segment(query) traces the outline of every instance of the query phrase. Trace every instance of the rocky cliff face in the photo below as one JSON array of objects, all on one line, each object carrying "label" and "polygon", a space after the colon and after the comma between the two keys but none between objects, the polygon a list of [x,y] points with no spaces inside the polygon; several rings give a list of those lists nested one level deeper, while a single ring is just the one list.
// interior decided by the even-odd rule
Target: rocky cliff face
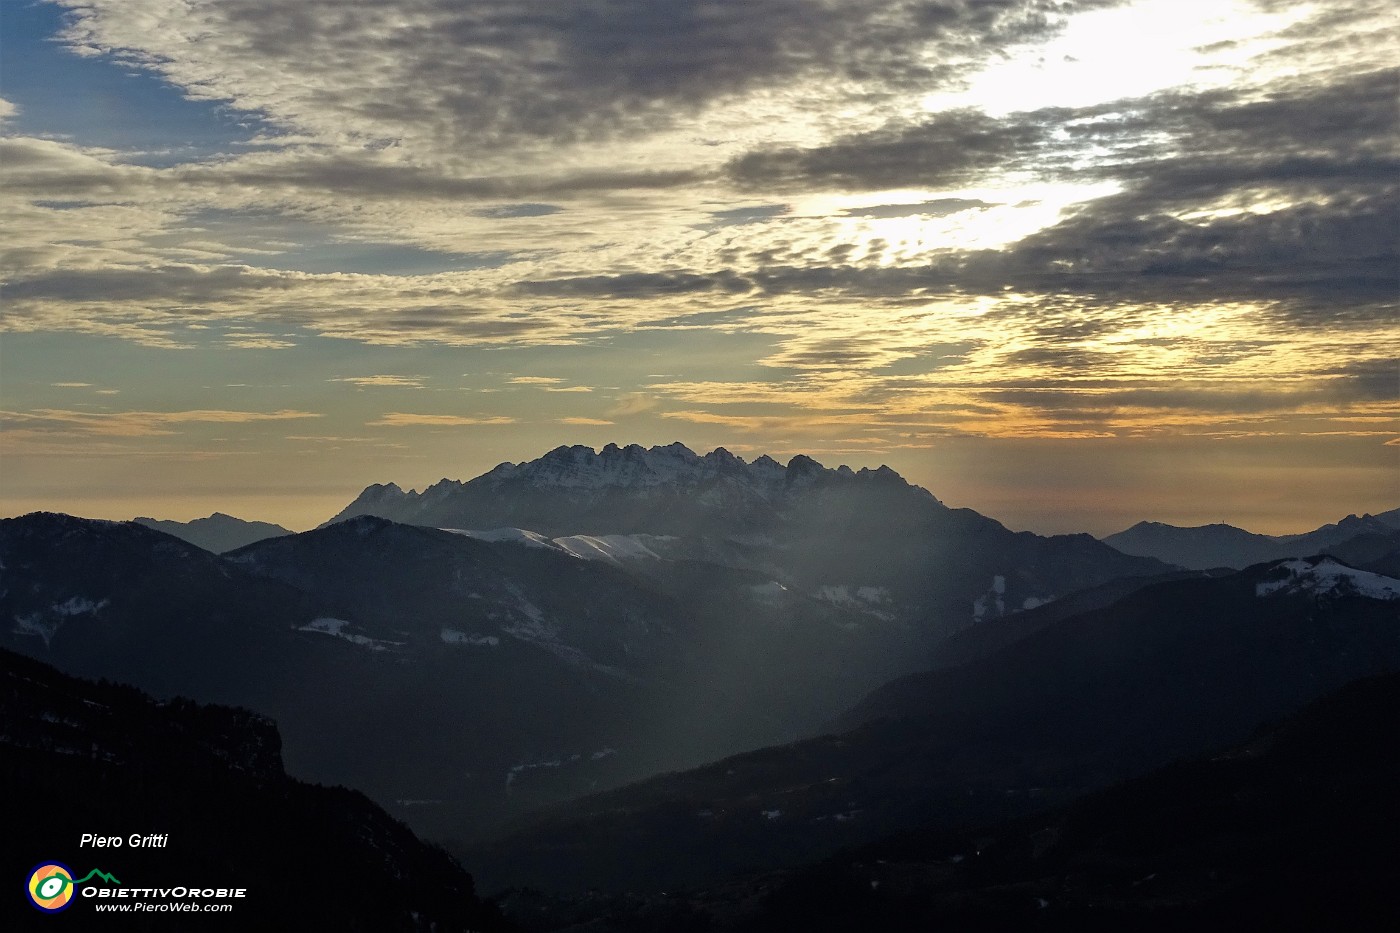
[{"label": "rocky cliff face", "polygon": [[[247,896],[234,902],[234,924],[240,928],[414,931],[489,931],[503,928],[493,909],[474,896],[472,879],[444,852],[426,845],[358,792],[309,785],[288,778],[282,769],[279,734],[273,721],[248,711],[181,700],[158,703],[131,687],[74,679],[34,660],[0,649],[0,779],[7,793],[5,854],[0,858],[8,877],[21,878],[41,859],[57,860],[85,872],[96,865],[128,887],[166,887],[195,884],[246,889]],[[143,914],[140,926],[119,926],[80,897],[62,918],[70,928],[174,930],[190,928],[184,914]],[[82,833],[164,836],[160,847],[80,848]]]}]

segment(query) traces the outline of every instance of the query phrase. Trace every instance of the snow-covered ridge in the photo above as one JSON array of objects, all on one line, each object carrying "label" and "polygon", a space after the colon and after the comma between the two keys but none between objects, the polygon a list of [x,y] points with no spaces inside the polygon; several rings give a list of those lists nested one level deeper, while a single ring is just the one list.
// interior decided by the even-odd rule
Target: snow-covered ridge
[{"label": "snow-covered ridge", "polygon": [[613,534],[600,536],[576,535],[553,539],[553,544],[581,559],[603,561],[619,565],[628,560],[658,560],[662,558],[652,547],[676,540],[672,537],[641,534]]},{"label": "snow-covered ridge", "polygon": [[478,479],[492,485],[524,483],[541,488],[601,490],[613,488],[634,490],[661,487],[690,489],[726,478],[749,488],[774,491],[787,487],[808,485],[820,478],[878,478],[904,482],[889,466],[854,471],[845,465],[831,470],[805,455],[794,456],[786,466],[764,454],[750,463],[721,447],[701,456],[678,442],[649,448],[634,444],[623,447],[610,443],[599,451],[584,446],[560,447],[531,462],[501,464]]},{"label": "snow-covered ridge", "polygon": [[481,478],[488,481],[523,481],[538,487],[594,489],[617,488],[635,489],[662,486],[690,487],[728,474],[758,480],[780,480],[786,469],[765,455],[750,465],[721,447],[701,457],[680,443],[649,448],[634,444],[623,447],[611,443],[598,452],[585,446],[558,447],[536,460],[518,464],[503,463]]},{"label": "snow-covered ridge", "polygon": [[556,551],[576,558],[620,565],[628,560],[660,560],[663,556],[653,549],[677,540],[673,537],[642,534],[619,534],[595,536],[575,535],[551,539],[539,533],[519,528],[508,527],[486,530],[444,528],[440,530],[491,543],[511,543],[536,548]]},{"label": "snow-covered ridge", "polygon": [[1291,560],[1279,563],[1270,570],[1271,579],[1256,584],[1256,596],[1265,597],[1275,595],[1309,593],[1319,595],[1355,595],[1376,600],[1400,600],[1400,580],[1378,574],[1349,567],[1329,557]]},{"label": "snow-covered ridge", "polygon": [[503,542],[520,544],[525,546],[553,550],[564,550],[548,538],[535,532],[519,528],[508,527],[486,530],[477,530],[446,528],[441,530],[483,541],[496,543]]}]

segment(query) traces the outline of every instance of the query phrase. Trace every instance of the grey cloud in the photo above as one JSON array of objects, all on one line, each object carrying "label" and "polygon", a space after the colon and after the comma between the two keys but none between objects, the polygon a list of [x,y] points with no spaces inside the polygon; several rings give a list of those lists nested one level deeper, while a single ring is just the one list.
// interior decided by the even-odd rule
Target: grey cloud
[{"label": "grey cloud", "polygon": [[[624,189],[655,190],[692,184],[706,177],[703,173],[686,170],[648,171],[593,171],[547,176],[462,177],[434,167],[379,158],[370,153],[327,156],[293,153],[260,162],[254,160],[189,167],[172,171],[171,177],[188,184],[212,186],[241,186],[260,190],[281,188],[299,191],[316,191],[376,198],[449,198],[502,199],[543,195],[561,197]],[[492,216],[511,217],[540,215],[508,212]],[[524,210],[537,210],[550,205],[528,205]]]},{"label": "grey cloud", "polygon": [[565,209],[557,205],[534,203],[522,203],[518,204],[506,205],[481,210],[476,212],[477,216],[498,219],[504,219],[547,216],[561,212]]},{"label": "grey cloud", "polygon": [[[1393,311],[1400,291],[1400,156],[1394,131],[1398,70],[1385,69],[1353,75],[1328,85],[1303,77],[1273,86],[1269,97],[1252,97],[1238,90],[1175,91],[1085,108],[1053,108],[996,118],[971,110],[934,115],[921,124],[852,135],[812,149],[756,150],[732,161],[726,169],[739,185],[783,191],[815,185],[855,190],[950,186],[988,180],[1007,168],[1034,169],[1051,179],[1066,177],[1085,144],[1107,153],[1073,176],[1118,182],[1122,192],[1086,204],[1070,217],[1004,250],[934,255],[923,269],[867,270],[839,264],[853,253],[833,254],[823,269],[769,265],[751,278],[766,293],[831,289],[869,297],[893,297],[902,291],[937,290],[995,293],[1005,288],[1096,297],[1105,301],[1261,300],[1277,303],[1298,320],[1375,322]],[[1267,210],[1182,219],[1180,215],[1212,206],[1251,205],[1263,201]],[[888,217],[908,209],[892,204],[859,212]]]},{"label": "grey cloud", "polygon": [[1243,390],[1226,385],[1198,388],[1134,388],[1118,390],[1083,392],[1076,388],[995,390],[978,393],[987,400],[1060,413],[1079,411],[1109,414],[1122,409],[1178,410],[1224,414],[1247,414],[1297,411],[1311,405],[1346,405],[1358,402],[1384,400],[1390,396],[1377,396],[1364,384],[1346,380],[1325,380],[1295,388],[1277,387]]},{"label": "grey cloud", "polygon": [[724,210],[710,213],[712,224],[715,228],[765,222],[789,213],[791,209],[788,204],[770,204]]},{"label": "grey cloud", "polygon": [[183,264],[141,269],[111,269],[63,271],[6,282],[0,292],[8,302],[44,300],[80,303],[104,301],[144,301],[168,303],[184,307],[197,306],[233,292],[283,291],[296,287],[296,280],[280,274],[266,273],[240,266],[197,267]]},{"label": "grey cloud", "polygon": [[[1112,154],[1091,171],[1125,185],[1121,193],[1090,202],[1066,219],[1003,250],[936,256],[922,270],[770,269],[754,277],[766,289],[837,288],[875,297],[918,288],[994,292],[1006,288],[1114,301],[1260,300],[1274,303],[1296,323],[1375,323],[1394,313],[1400,286],[1400,164],[1394,132],[1394,92],[1400,72],[1389,69],[1350,77],[1336,85],[1290,84],[1259,101],[1232,91],[1166,94],[1078,110],[1059,109],[1012,115],[1002,124],[971,112],[898,134],[853,138],[834,147],[781,159],[773,178],[828,176],[855,184],[913,184],[970,171],[981,156],[1024,159],[1055,168],[1072,152],[1052,135],[1056,127],[1070,126],[1079,139],[1106,146]],[[1248,207],[1257,201],[1283,203],[1282,208],[1182,219],[1179,214],[1233,200]],[[1148,153],[1138,143],[1165,133],[1174,141]],[[967,139],[976,141],[964,154],[955,148]]]},{"label": "grey cloud", "polygon": [[753,151],[730,161],[726,172],[739,186],[782,190],[823,186],[855,191],[910,187],[938,188],[963,184],[1028,154],[1045,139],[1046,128],[1031,122],[997,120],[978,110],[966,109],[935,114],[917,125],[896,124],[873,132],[850,135],[825,145],[803,149],[791,148]]},{"label": "grey cloud", "polygon": [[1400,358],[1394,357],[1384,358],[1368,357],[1351,361],[1343,365],[1319,370],[1317,375],[1334,377],[1350,387],[1350,391],[1358,398],[1379,401],[1393,401],[1400,397]]},{"label": "grey cloud", "polygon": [[1235,91],[1219,90],[1195,94],[1165,93],[1118,108],[1099,108],[1100,113],[1050,112],[1026,115],[1026,119],[1079,121],[1070,131],[1080,140],[1115,146],[1147,134],[1167,133],[1174,141],[1166,156],[1129,149],[1096,171],[1129,181],[1141,197],[1165,201],[1196,202],[1244,187],[1283,188],[1322,194],[1395,181],[1400,165],[1395,136],[1395,96],[1400,84],[1400,70],[1385,69],[1353,75],[1334,84],[1282,83],[1264,100],[1243,98]]},{"label": "grey cloud", "polygon": [[752,283],[733,271],[725,270],[713,273],[671,272],[665,273],[639,273],[532,280],[518,283],[514,288],[521,294],[582,298],[608,297],[623,298],[639,298],[712,292],[742,294],[752,289]]},{"label": "grey cloud", "polygon": [[800,369],[830,370],[835,369],[863,369],[886,355],[876,350],[863,348],[855,344],[850,338],[842,337],[803,343],[785,350],[773,358],[770,364]]},{"label": "grey cloud", "polygon": [[749,305],[717,311],[704,311],[685,314],[646,323],[642,327],[646,329],[689,328],[710,328],[736,325],[755,317],[760,310]]},{"label": "grey cloud", "polygon": [[1244,213],[1192,224],[1163,213],[1146,213],[1157,206],[1133,191],[1095,203],[1079,215],[1022,241],[1006,254],[987,254],[977,258],[984,275],[1044,292],[1060,291],[1149,301],[1212,300],[1258,300],[1292,302],[1291,307],[1326,311],[1332,324],[1350,317],[1373,320],[1395,301],[1400,282],[1400,255],[1395,238],[1400,226],[1400,205],[1392,188],[1366,200],[1317,204],[1304,203],[1265,214]]},{"label": "grey cloud", "polygon": [[[565,4],[523,0],[400,0],[348,5],[340,0],[206,0],[177,6],[164,0],[58,0],[73,11],[72,43],[112,50],[205,97],[221,98],[287,125],[362,128],[379,142],[423,134],[478,145],[511,138],[574,140],[666,124],[678,114],[698,112],[708,102],[761,88],[781,88],[808,74],[872,82],[885,89],[916,88],[923,92],[1013,43],[1051,32],[1072,9],[1110,5],[1112,0],[1069,3],[1058,0],[745,0],[577,0]],[[932,45],[941,55],[919,54]],[[156,24],[144,30],[126,22]]]},{"label": "grey cloud", "polygon": [[1030,348],[1013,352],[1004,357],[1005,362],[1014,365],[1025,365],[1070,373],[1079,372],[1097,372],[1111,370],[1114,354],[1077,347],[1064,347],[1048,346]]},{"label": "grey cloud", "polygon": [[153,176],[152,170],[141,167],[115,164],[77,148],[49,140],[23,137],[0,138],[0,163],[5,167],[5,189],[39,199],[70,203],[75,206],[93,199],[130,194]]},{"label": "grey cloud", "polygon": [[689,294],[722,293],[737,294],[757,293],[765,296],[835,294],[873,298],[913,297],[930,292],[945,292],[962,287],[957,261],[950,259],[946,264],[917,268],[882,268],[844,264],[812,265],[770,265],[745,274],[728,269],[712,272],[685,271],[568,277],[526,281],[515,285],[515,290],[523,294],[581,298],[623,298],[638,299]]}]

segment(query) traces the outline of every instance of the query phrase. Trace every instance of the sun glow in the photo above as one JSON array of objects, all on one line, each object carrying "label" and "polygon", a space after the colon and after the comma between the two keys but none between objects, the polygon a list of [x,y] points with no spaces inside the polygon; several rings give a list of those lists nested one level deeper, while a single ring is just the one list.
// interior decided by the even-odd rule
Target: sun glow
[{"label": "sun glow", "polygon": [[884,267],[926,262],[929,253],[941,250],[976,250],[1002,248],[1056,223],[1074,206],[1117,193],[1122,187],[1115,181],[1087,183],[1047,183],[1028,180],[1003,186],[942,191],[904,189],[856,195],[824,195],[805,199],[793,205],[793,217],[825,217],[834,221],[833,239],[870,251]]},{"label": "sun glow", "polygon": [[1233,81],[1256,56],[1287,44],[1272,35],[1309,17],[1316,8],[1310,4],[1275,13],[1265,13],[1244,0],[1146,0],[1118,8],[1088,12],[1070,19],[1062,34],[1046,43],[1029,46],[973,76],[964,92],[931,94],[922,103],[931,112],[957,107],[975,106],[995,116],[1047,107],[1084,107],[1186,85],[1213,86]]}]

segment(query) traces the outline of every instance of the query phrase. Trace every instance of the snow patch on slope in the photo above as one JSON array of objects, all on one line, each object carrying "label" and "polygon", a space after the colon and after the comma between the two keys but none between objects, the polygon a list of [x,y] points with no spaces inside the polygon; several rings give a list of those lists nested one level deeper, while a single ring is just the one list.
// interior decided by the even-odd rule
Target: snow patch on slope
[{"label": "snow patch on slope", "polygon": [[323,634],[342,639],[354,644],[376,651],[385,651],[395,647],[400,647],[403,643],[376,639],[345,631],[346,626],[350,625],[348,621],[326,617],[322,617],[313,620],[307,625],[299,627],[298,630]]},{"label": "snow patch on slope", "polygon": [[110,603],[106,598],[96,601],[83,597],[74,596],[63,602],[54,604],[45,610],[14,616],[15,627],[11,630],[16,634],[33,635],[42,639],[46,647],[50,646],[51,640],[67,619],[82,615],[94,615]]},{"label": "snow patch on slope", "polygon": [[49,611],[57,615],[67,617],[86,614],[94,614],[109,604],[109,600],[105,598],[97,602],[81,597],[74,596],[62,603],[54,605]]},{"label": "snow patch on slope", "polygon": [[451,644],[485,647],[497,647],[501,640],[496,636],[473,635],[449,628],[441,628],[440,637],[444,643]]},{"label": "snow patch on slope", "polygon": [[[582,762],[585,758],[581,752],[566,756],[560,756],[553,759],[519,764],[512,767],[505,773],[505,787],[508,794],[511,790],[512,786],[520,775],[536,769],[556,769]],[[588,761],[598,761],[617,754],[617,750],[611,747],[605,747],[600,750],[592,752],[588,757]]]},{"label": "snow patch on slope", "polygon": [[42,639],[46,647],[50,646],[52,638],[61,626],[61,620],[45,621],[41,613],[31,613],[27,614],[14,616],[15,626],[13,630],[14,634],[33,635]]},{"label": "snow patch on slope", "polygon": [[619,565],[628,560],[658,560],[662,557],[649,545],[676,540],[669,536],[655,536],[643,534],[614,534],[600,536],[578,535],[554,538],[552,544],[576,557],[587,560],[597,560]]},{"label": "snow patch on slope", "polygon": [[788,588],[775,581],[770,581],[763,584],[752,585],[747,588],[752,597],[760,602],[776,603],[782,600],[788,592]]},{"label": "snow patch on slope", "polygon": [[1330,558],[1286,560],[1272,568],[1270,575],[1277,578],[1256,584],[1256,596],[1261,597],[1283,594],[1311,593],[1317,595],[1354,595],[1377,600],[1400,600],[1400,580],[1346,566]]},{"label": "snow patch on slope", "polygon": [[845,585],[827,585],[819,588],[812,596],[817,599],[841,608],[860,611],[884,620],[894,619],[894,615],[884,610],[892,604],[892,593],[885,587],[865,586],[852,587]]},{"label": "snow patch on slope", "polygon": [[441,530],[491,543],[513,543],[531,547],[553,550],[561,549],[544,536],[532,531],[511,527],[505,527],[488,530],[475,530],[446,528]]},{"label": "snow patch on slope", "polygon": [[1001,575],[994,575],[990,589],[973,603],[973,615],[975,620],[981,620],[990,612],[999,617],[1005,615],[1005,607],[1006,579]]},{"label": "snow patch on slope", "polygon": [[585,652],[561,640],[559,627],[556,622],[546,617],[545,613],[527,598],[518,586],[513,583],[506,583],[505,587],[514,598],[512,618],[503,619],[494,611],[486,613],[489,620],[505,623],[500,627],[503,633],[523,642],[536,645],[571,665],[590,668],[609,675],[621,677],[626,675],[614,668],[594,662]]}]

